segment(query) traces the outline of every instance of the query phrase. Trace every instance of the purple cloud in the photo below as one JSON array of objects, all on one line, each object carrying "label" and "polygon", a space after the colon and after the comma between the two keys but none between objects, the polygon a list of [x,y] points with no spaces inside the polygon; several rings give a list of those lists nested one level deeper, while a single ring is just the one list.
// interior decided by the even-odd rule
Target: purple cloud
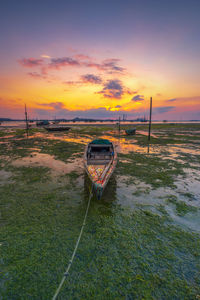
[{"label": "purple cloud", "polygon": [[135,101],[143,101],[144,99],[144,95],[139,95],[139,94],[135,96],[130,100]]},{"label": "purple cloud", "polygon": [[28,72],[30,73],[27,73],[30,77],[37,78],[41,79],[40,78],[46,79],[47,77],[44,75],[37,72]]},{"label": "purple cloud", "polygon": [[111,59],[107,59],[103,61],[101,66],[103,70],[108,70],[112,72],[113,71],[117,72],[121,72],[125,71],[125,68],[117,66],[117,65],[120,60],[119,59],[115,59],[113,58]]},{"label": "purple cloud", "polygon": [[105,71],[109,73],[123,73],[125,69],[125,68],[117,66],[117,64],[119,60],[117,59],[109,59],[105,60],[101,63],[94,63],[93,61],[89,61],[84,63],[83,62],[84,66],[98,69],[100,71]]},{"label": "purple cloud", "polygon": [[162,107],[158,107],[154,109],[155,112],[160,113],[165,113],[171,111],[177,107],[173,106],[160,106]]},{"label": "purple cloud", "polygon": [[61,58],[53,58],[51,59],[51,63],[49,65],[50,68],[53,68],[58,69],[62,67],[69,66],[80,66],[80,62],[78,60],[68,57],[65,57]]},{"label": "purple cloud", "polygon": [[27,59],[25,58],[17,61],[22,65],[22,66],[30,68],[40,66],[43,64],[43,59],[27,58]]},{"label": "purple cloud", "polygon": [[109,80],[105,83],[103,89],[97,93],[102,94],[103,94],[105,98],[113,98],[120,99],[125,92],[122,82],[120,80],[116,79],[117,80]]},{"label": "purple cloud", "polygon": [[50,63],[46,63],[43,59],[27,58],[22,59],[18,61],[22,66],[32,68],[30,67],[41,66],[42,68],[41,72],[46,73],[48,69],[57,69],[57,70],[64,67],[83,67],[94,68],[100,71],[103,71],[109,73],[123,73],[126,69],[122,67],[118,65],[118,64],[120,60],[115,58],[108,59],[101,61],[103,62],[98,63],[92,58],[86,55],[80,54],[78,54],[72,57],[51,58]]},{"label": "purple cloud", "polygon": [[88,55],[80,54],[76,54],[74,57],[77,59],[83,60],[87,60],[88,59],[89,61],[90,57]]},{"label": "purple cloud", "polygon": [[82,82],[85,83],[100,84],[102,83],[102,80],[100,76],[91,74],[84,74],[86,75],[82,75],[81,78]]},{"label": "purple cloud", "polygon": [[173,99],[166,100],[166,102],[173,102],[177,100],[176,98],[171,98]]}]

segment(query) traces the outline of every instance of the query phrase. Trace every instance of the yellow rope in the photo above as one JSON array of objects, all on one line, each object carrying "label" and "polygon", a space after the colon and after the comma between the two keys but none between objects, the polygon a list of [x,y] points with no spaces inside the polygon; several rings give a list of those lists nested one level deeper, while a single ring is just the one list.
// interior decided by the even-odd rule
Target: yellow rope
[{"label": "yellow rope", "polygon": [[83,221],[82,226],[80,231],[79,236],[76,243],[71,259],[70,258],[68,266],[60,283],[52,299],[52,300],[56,300],[59,293],[66,278],[69,274],[69,271],[72,264],[78,248],[79,244],[83,231],[85,224],[86,226],[86,221],[90,205],[91,199],[93,195],[92,191],[93,185],[90,190],[90,193],[87,207],[85,215]]}]

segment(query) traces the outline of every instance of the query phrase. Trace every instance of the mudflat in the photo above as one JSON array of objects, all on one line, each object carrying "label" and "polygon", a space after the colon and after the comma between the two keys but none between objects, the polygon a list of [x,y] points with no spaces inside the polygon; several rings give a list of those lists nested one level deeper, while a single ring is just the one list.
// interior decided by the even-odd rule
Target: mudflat
[{"label": "mudflat", "polygon": [[118,152],[118,162],[116,170],[109,182],[100,201],[93,197],[87,221],[77,254],[70,271],[70,275],[66,280],[60,295],[61,299],[200,299],[200,293],[200,124],[166,124],[152,124],[152,135],[150,145],[147,140],[148,127],[138,125],[134,136],[127,136],[124,131],[128,126],[121,126],[120,136],[115,126],[75,126],[68,133],[59,132],[49,133],[41,128],[31,128],[27,140],[25,130],[20,128],[0,128],[0,232],[1,272],[0,286],[2,299],[51,299],[58,286],[73,251],[85,212],[89,195],[90,182],[84,170],[82,159],[86,144],[97,137],[106,138],[114,143]]}]

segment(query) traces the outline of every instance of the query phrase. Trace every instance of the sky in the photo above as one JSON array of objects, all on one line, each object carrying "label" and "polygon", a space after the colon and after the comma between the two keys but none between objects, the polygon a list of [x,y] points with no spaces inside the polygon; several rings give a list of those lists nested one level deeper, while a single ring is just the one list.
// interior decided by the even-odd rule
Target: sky
[{"label": "sky", "polygon": [[139,117],[148,116],[150,96],[153,100],[153,120],[200,120],[200,20],[199,16],[200,6],[200,0],[116,0],[102,1],[76,0],[72,1],[64,0],[54,1],[8,0],[1,2],[0,19],[0,118],[24,118],[24,105],[27,105],[29,117],[46,119],[83,117],[88,118],[114,119],[125,114],[129,120]]}]

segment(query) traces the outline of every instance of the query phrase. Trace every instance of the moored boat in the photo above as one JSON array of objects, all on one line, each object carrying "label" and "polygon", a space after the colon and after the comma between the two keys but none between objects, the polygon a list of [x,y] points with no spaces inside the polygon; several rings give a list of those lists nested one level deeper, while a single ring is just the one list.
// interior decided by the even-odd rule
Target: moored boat
[{"label": "moored boat", "polygon": [[55,126],[51,127],[44,127],[47,131],[51,132],[52,131],[67,131],[72,127],[60,126]]},{"label": "moored boat", "polygon": [[48,126],[49,125],[49,121],[47,120],[43,120],[41,121],[37,121],[36,124],[37,127],[42,126]]},{"label": "moored boat", "polygon": [[136,128],[131,128],[133,129],[129,129],[125,130],[126,134],[129,135],[135,135],[136,133]]},{"label": "moored boat", "polygon": [[98,199],[100,199],[105,188],[116,166],[117,162],[117,153],[114,147],[113,143],[108,140],[104,139],[96,139],[88,144],[85,151],[84,156],[84,163],[86,171],[89,177],[92,182],[94,190]]}]

